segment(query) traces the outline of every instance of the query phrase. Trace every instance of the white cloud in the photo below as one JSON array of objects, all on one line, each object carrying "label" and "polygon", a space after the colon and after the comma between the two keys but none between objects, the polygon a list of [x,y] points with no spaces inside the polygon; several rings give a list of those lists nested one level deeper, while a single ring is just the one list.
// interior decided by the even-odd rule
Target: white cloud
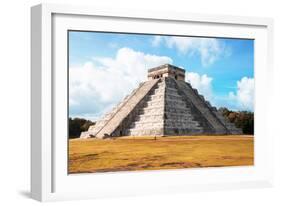
[{"label": "white cloud", "polygon": [[229,92],[228,96],[226,97],[215,95],[212,84],[213,82],[213,78],[206,75],[207,74],[199,75],[198,73],[190,72],[186,72],[186,76],[185,81],[189,82],[192,86],[192,87],[197,89],[199,93],[203,95],[206,100],[210,101],[213,106],[220,107],[227,107],[234,110],[248,110],[253,111],[254,107],[254,79],[246,77],[241,78],[241,80],[237,81],[237,92]]},{"label": "white cloud", "polygon": [[127,95],[131,93],[131,91],[137,87],[139,83],[146,80],[147,73],[147,69],[167,63],[172,63],[172,59],[165,56],[158,56],[135,51],[129,48],[120,48],[114,58],[94,58],[93,61],[85,63],[84,65],[76,67],[70,67],[69,78],[69,92],[70,114],[72,116],[77,116],[92,119],[97,119],[107,111],[108,111]]},{"label": "white cloud", "polygon": [[201,77],[198,73],[190,72],[186,72],[185,81],[190,83],[191,84],[193,88],[197,89],[199,93],[203,95],[205,99],[209,101],[213,101],[214,97],[213,96],[212,81],[213,79],[205,74],[201,75]]},{"label": "white cloud", "polygon": [[249,110],[253,111],[254,107],[254,80],[253,78],[243,77],[241,80],[237,81],[237,89],[236,93],[232,92],[229,93],[229,97],[230,101],[235,104],[237,109],[242,110]]},{"label": "white cloud", "polygon": [[172,36],[174,37],[155,36],[152,42],[153,47],[154,46],[158,46],[162,41],[168,47],[177,49],[181,54],[185,54],[190,55],[198,54],[200,57],[202,65],[206,67],[212,64],[217,60],[223,55],[228,56],[226,55],[230,55],[230,49],[225,46],[222,42],[215,38],[209,38],[187,37],[178,37]]},{"label": "white cloud", "polygon": [[152,46],[158,46],[161,42],[163,37],[161,36],[154,36],[154,38],[152,40]]}]

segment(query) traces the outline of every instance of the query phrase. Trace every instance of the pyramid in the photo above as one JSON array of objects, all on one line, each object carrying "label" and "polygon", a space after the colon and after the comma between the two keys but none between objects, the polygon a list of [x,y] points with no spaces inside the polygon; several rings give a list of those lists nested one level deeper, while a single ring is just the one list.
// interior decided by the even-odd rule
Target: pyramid
[{"label": "pyramid", "polygon": [[169,64],[165,64],[148,70],[148,81],[140,83],[137,89],[133,90],[131,94],[125,97],[121,102],[94,125],[89,127],[88,131],[82,132],[80,138],[88,138],[92,137],[101,138],[109,138],[123,136],[149,136],[194,135],[203,134],[210,135],[242,134],[241,129],[234,127],[236,126],[223,117],[221,113],[200,95],[197,90],[193,88],[189,83],[185,82],[185,70]]}]

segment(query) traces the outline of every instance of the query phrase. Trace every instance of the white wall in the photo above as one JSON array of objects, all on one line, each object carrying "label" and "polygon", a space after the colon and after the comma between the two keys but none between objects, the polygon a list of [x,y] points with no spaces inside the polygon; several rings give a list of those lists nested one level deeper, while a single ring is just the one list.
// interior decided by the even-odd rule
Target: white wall
[{"label": "white wall", "polygon": [[[28,198],[29,184],[29,171],[30,163],[29,159],[30,139],[30,110],[29,106],[30,92],[30,47],[29,33],[30,27],[30,15],[29,7],[41,2],[34,0],[7,0],[1,2],[0,11],[1,28],[0,37],[0,74],[0,95],[1,99],[0,104],[0,125],[1,130],[0,157],[0,197],[1,205],[35,205],[39,203]],[[275,21],[275,65],[277,81],[281,80],[280,70],[281,66],[279,61],[281,53],[281,39],[281,20],[280,5],[278,5],[278,1],[268,0],[253,1],[237,0],[228,1],[224,0],[214,0],[208,1],[198,0],[188,1],[172,0],[168,1],[160,0],[159,1],[153,0],[83,0],[60,0],[48,2],[81,4],[88,5],[93,4],[114,7],[134,8],[163,11],[167,10],[199,13],[241,15],[273,17]],[[281,205],[281,195],[280,175],[281,173],[280,162],[280,142],[281,134],[276,131],[275,151],[276,155],[276,187],[271,189],[261,189],[220,192],[185,194],[158,196],[134,197],[114,199],[91,200],[80,202],[63,202],[57,203],[63,205],[75,205],[79,204],[88,205],[160,205],[255,205]],[[277,129],[279,125],[276,119],[272,118],[272,129]],[[280,93],[280,83],[276,82],[275,86]],[[280,116],[280,109],[276,109],[276,117]],[[280,106],[280,98],[276,100],[276,108],[279,103]]]}]

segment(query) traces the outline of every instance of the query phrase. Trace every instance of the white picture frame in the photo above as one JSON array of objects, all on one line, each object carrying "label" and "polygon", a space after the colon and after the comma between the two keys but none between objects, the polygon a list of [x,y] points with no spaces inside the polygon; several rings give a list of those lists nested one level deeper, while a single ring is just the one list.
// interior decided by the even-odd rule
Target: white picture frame
[{"label": "white picture frame", "polygon": [[[31,82],[31,92],[32,96],[31,103],[32,112],[31,117],[31,197],[37,200],[44,201],[106,197],[130,195],[200,191],[220,190],[258,187],[269,187],[273,185],[273,135],[270,131],[270,125],[269,120],[272,95],[273,61],[273,19],[266,18],[192,14],[171,12],[167,13],[113,9],[51,4],[41,4],[31,8]],[[68,29],[92,30],[93,26],[96,31],[106,31],[165,34],[168,28],[173,28],[172,34],[187,34],[203,36],[212,36],[248,38],[255,38],[255,44],[255,165],[250,167],[236,167],[193,169],[140,172],[126,172],[102,174],[76,175],[69,176],[67,172],[66,127],[66,109],[67,61],[67,43],[65,33]]]}]

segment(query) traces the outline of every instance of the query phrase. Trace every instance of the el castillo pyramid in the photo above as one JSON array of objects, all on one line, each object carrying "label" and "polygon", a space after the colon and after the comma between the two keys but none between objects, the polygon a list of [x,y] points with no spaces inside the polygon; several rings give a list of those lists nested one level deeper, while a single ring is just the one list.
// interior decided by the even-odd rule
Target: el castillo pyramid
[{"label": "el castillo pyramid", "polygon": [[218,134],[242,134],[241,129],[237,128],[222,116],[218,110],[214,107],[199,94],[198,91],[185,81],[185,70],[169,64],[165,64],[148,70],[148,80],[140,84],[138,88],[132,91],[132,93],[124,98],[119,104],[94,125],[89,128],[87,132],[82,132],[80,138],[88,138],[92,137],[101,138],[107,138],[123,136],[153,136],[188,135],[205,134],[209,135]]}]

